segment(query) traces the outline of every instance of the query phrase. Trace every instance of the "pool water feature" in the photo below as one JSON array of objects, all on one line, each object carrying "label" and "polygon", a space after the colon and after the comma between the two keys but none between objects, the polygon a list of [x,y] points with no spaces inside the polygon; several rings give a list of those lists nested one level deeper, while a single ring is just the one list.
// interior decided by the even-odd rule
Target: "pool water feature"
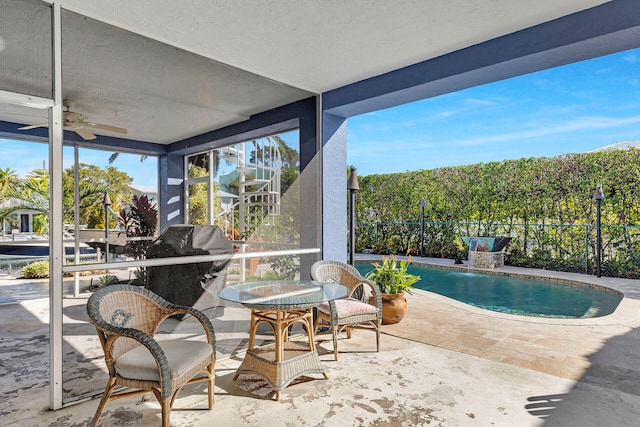
[{"label": "pool water feature", "polygon": [[[622,299],[622,295],[616,291],[561,282],[497,274],[487,274],[462,270],[432,267],[413,264],[408,267],[408,273],[419,275],[421,279],[414,287],[436,293],[476,307],[503,313],[550,318],[586,318],[601,317],[613,313]],[[372,263],[356,263],[356,268],[364,275],[373,269]]]}]

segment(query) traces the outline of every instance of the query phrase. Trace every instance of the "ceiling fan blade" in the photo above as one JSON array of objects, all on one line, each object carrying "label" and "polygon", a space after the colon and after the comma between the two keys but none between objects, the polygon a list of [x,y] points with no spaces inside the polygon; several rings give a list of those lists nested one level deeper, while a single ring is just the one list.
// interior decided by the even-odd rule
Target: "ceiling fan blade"
[{"label": "ceiling fan blade", "polygon": [[117,127],[103,124],[87,122],[86,123],[85,121],[84,126],[103,130],[111,132],[123,134],[127,134],[128,133],[127,129]]},{"label": "ceiling fan blade", "polygon": [[82,128],[76,128],[72,130],[74,131],[85,140],[92,140],[96,139],[96,137],[93,133],[86,129]]},{"label": "ceiling fan blade", "polygon": [[19,130],[28,130],[37,128],[42,127],[48,127],[48,123],[44,123],[42,124],[38,124],[27,126],[21,127],[17,129]]}]

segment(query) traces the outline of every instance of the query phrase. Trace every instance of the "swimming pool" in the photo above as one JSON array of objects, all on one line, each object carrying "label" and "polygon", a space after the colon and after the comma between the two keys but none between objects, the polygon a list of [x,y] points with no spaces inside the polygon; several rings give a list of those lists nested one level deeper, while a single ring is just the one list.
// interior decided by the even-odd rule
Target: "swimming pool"
[{"label": "swimming pool", "polygon": [[[589,318],[605,316],[614,312],[623,297],[619,293],[596,288],[546,280],[494,274],[486,274],[475,272],[434,267],[412,264],[408,270],[411,274],[420,275],[422,280],[415,284],[416,288],[432,292],[481,308],[503,313],[540,317],[559,318]],[[370,262],[356,263],[356,268],[364,275],[373,268]]]}]

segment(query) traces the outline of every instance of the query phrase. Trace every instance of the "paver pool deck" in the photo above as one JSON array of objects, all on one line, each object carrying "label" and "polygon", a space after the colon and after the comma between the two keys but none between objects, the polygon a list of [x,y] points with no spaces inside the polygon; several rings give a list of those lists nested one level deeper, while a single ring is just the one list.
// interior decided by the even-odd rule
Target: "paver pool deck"
[{"label": "paver pool deck", "polygon": [[[275,426],[600,426],[637,426],[640,414],[640,281],[503,267],[500,272],[587,282],[619,290],[626,295],[615,312],[606,317],[587,319],[547,319],[502,314],[479,309],[423,290],[408,297],[409,311],[400,324],[383,326],[380,353],[375,352],[375,336],[365,331],[354,331],[352,340],[340,339],[340,362],[333,362],[330,334],[319,334],[319,352],[330,378],[324,381],[321,376],[303,377],[283,391],[280,402],[273,400],[270,389],[258,378],[231,380],[242,358],[240,353],[216,362],[216,399],[213,411],[197,409],[206,407],[206,393],[201,386],[189,386],[176,402],[171,417],[172,425]],[[98,405],[95,399],[56,411],[48,411],[47,353],[40,357],[39,368],[29,369],[28,356],[4,347],[11,339],[20,341],[20,335],[38,336],[39,328],[46,331],[46,299],[0,306],[1,387],[0,420],[1,425],[38,426],[68,426],[87,425]],[[159,405],[152,399],[128,398],[109,403],[101,420],[101,426],[160,425]],[[237,330],[227,330],[228,325],[214,322],[219,343],[223,346]],[[80,304],[74,313],[81,313],[82,299],[65,299],[65,304]],[[79,328],[86,328],[80,315],[68,319]],[[430,263],[452,264],[451,260],[428,259]],[[91,358],[99,359],[102,355],[90,353]],[[95,388],[103,388],[102,378]]]}]

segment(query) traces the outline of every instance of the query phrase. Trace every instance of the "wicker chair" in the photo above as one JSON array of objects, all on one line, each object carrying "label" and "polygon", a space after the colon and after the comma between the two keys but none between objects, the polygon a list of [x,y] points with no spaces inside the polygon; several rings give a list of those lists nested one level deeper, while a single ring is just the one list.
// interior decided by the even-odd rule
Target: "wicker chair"
[{"label": "wicker chair", "polygon": [[[206,316],[193,308],[174,305],[146,289],[128,285],[110,285],[96,291],[88,300],[87,309],[91,323],[96,327],[104,352],[109,375],[108,382],[98,408],[90,426],[96,426],[106,405],[110,401],[121,397],[153,392],[162,407],[162,426],[168,427],[170,422],[170,413],[175,399],[181,388],[186,384],[204,381],[208,382],[208,409],[213,408],[214,390],[215,337],[212,325]],[[208,342],[179,339],[156,341],[153,337],[160,324],[167,318],[176,314],[191,315],[201,323]],[[115,386],[122,386],[136,390],[126,390],[112,396]]]},{"label": "wicker chair", "polygon": [[[351,339],[351,329],[366,329],[376,332],[376,347],[378,352],[380,348],[380,332],[382,313],[381,315],[382,305],[380,292],[377,285],[361,276],[353,266],[336,261],[324,260],[313,264],[311,268],[311,277],[315,280],[342,284],[348,288],[348,294],[346,298],[336,300],[324,303],[317,307],[317,316],[315,324],[315,331],[325,323],[329,324],[332,331],[334,351],[334,359],[338,361],[337,334],[346,328],[347,337]],[[364,295],[370,295],[375,305],[370,304],[353,297],[354,293],[361,285],[365,286]]]}]

